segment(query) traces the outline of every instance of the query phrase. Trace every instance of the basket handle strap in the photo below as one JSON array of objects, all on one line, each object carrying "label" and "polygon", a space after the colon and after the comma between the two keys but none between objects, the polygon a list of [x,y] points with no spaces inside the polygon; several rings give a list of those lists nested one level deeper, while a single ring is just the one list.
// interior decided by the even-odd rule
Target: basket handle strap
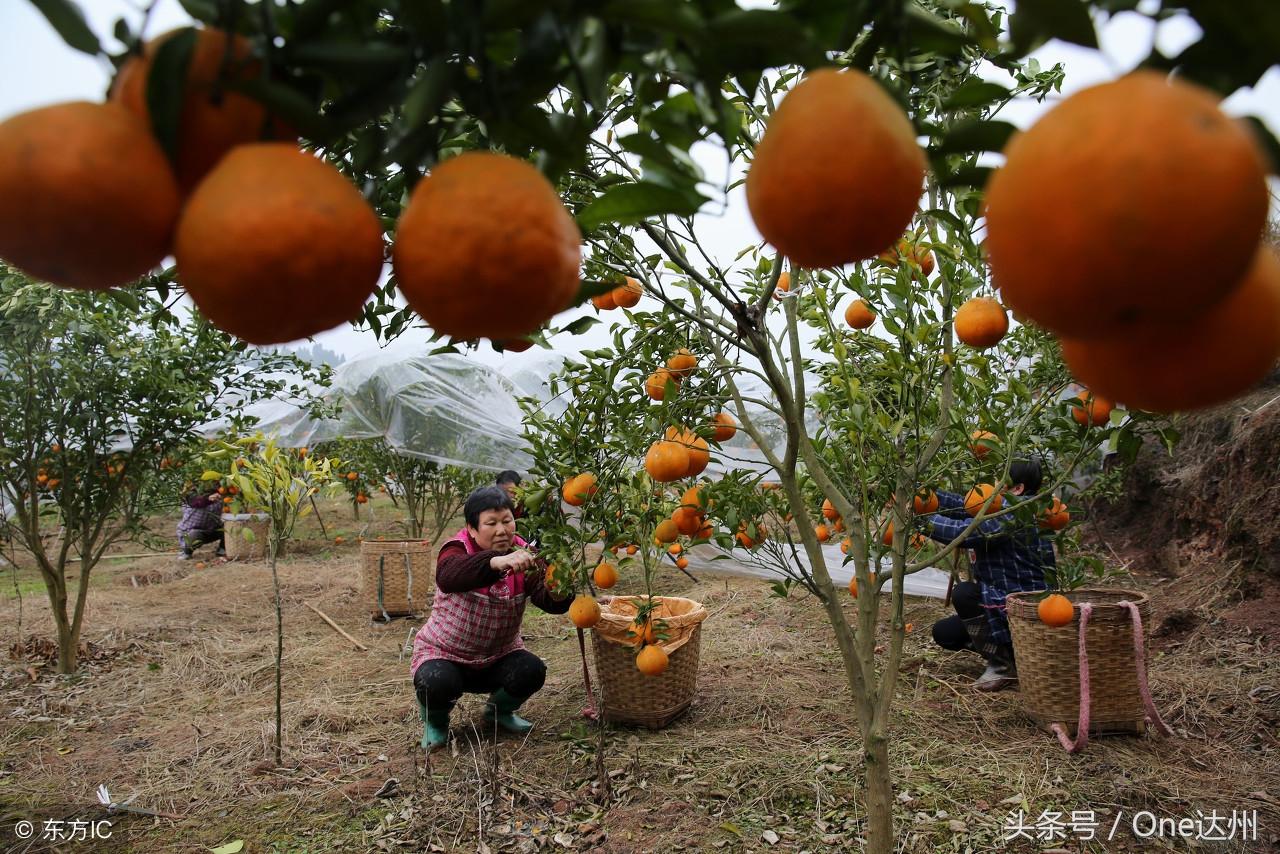
[{"label": "basket handle strap", "polygon": [[380,555],[378,569],[377,600],[378,606],[383,618],[384,622],[390,622],[390,616],[385,609],[384,600],[384,583],[385,555]]},{"label": "basket handle strap", "polygon": [[1145,709],[1147,721],[1163,734],[1170,737],[1175,733],[1160,717],[1150,693],[1145,662],[1145,643],[1141,616],[1136,604],[1127,600],[1117,603],[1128,610],[1132,618],[1133,624],[1136,668],[1139,691]]},{"label": "basket handle strap", "polygon": [[1051,728],[1068,754],[1074,754],[1082,751],[1087,744],[1090,723],[1091,699],[1086,639],[1086,629],[1092,610],[1092,604],[1087,602],[1080,605],[1079,633],[1078,647],[1080,695],[1078,724],[1076,737],[1074,741],[1068,735],[1065,727],[1059,723],[1054,723]]}]

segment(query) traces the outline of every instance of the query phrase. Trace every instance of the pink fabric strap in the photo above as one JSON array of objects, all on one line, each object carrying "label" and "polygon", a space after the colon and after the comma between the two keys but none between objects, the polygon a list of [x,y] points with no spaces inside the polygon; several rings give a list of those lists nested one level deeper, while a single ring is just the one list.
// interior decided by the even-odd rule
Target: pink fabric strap
[{"label": "pink fabric strap", "polygon": [[1173,736],[1173,731],[1160,717],[1150,693],[1145,662],[1145,644],[1141,617],[1137,604],[1127,601],[1121,601],[1119,605],[1128,609],[1131,615],[1133,624],[1137,677],[1139,689],[1146,713],[1146,720],[1165,736]]},{"label": "pink fabric strap", "polygon": [[1063,725],[1056,722],[1051,728],[1068,754],[1078,753],[1088,744],[1091,698],[1086,639],[1086,630],[1093,606],[1089,603],[1082,603],[1080,607],[1078,642],[1080,697],[1076,740],[1072,741]]}]

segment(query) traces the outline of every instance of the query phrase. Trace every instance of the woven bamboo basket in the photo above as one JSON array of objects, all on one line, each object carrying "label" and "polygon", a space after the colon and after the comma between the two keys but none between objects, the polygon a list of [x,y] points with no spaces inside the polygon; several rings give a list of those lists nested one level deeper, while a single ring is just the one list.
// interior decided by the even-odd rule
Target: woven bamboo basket
[{"label": "woven bamboo basket", "polygon": [[[223,516],[224,534],[226,555],[228,559],[244,561],[260,560],[265,559],[270,525],[269,518],[264,514],[236,514]],[[246,536],[246,531],[250,532],[250,536]]]},{"label": "woven bamboo basket", "polygon": [[692,600],[675,597],[657,597],[659,604],[653,613],[656,618],[665,621],[668,638],[661,643],[670,658],[667,670],[656,676],[647,676],[636,669],[634,641],[628,637],[630,625],[637,611],[637,602],[642,597],[615,597],[602,607],[601,620],[592,631],[592,644],[600,693],[601,714],[607,722],[644,726],[655,730],[667,726],[690,707],[695,696],[700,653],[701,622],[708,616],[704,606]]},{"label": "woven bamboo basket", "polygon": [[375,619],[388,620],[394,617],[414,615],[425,606],[434,589],[432,555],[429,540],[364,540],[360,546],[362,593]]},{"label": "woven bamboo basket", "polygon": [[1039,620],[1037,609],[1042,593],[1013,593],[1005,600],[1019,674],[1019,693],[1025,711],[1039,727],[1051,733],[1061,729],[1076,738],[1080,713],[1081,680],[1079,646],[1080,604],[1088,602],[1093,607],[1085,632],[1089,684],[1088,735],[1117,734],[1143,734],[1147,729],[1147,716],[1139,687],[1139,674],[1133,621],[1129,610],[1118,603],[1128,601],[1136,605],[1144,625],[1150,620],[1150,600],[1140,592],[1124,590],[1081,589],[1062,593],[1074,604],[1073,622],[1061,627],[1049,627]]}]

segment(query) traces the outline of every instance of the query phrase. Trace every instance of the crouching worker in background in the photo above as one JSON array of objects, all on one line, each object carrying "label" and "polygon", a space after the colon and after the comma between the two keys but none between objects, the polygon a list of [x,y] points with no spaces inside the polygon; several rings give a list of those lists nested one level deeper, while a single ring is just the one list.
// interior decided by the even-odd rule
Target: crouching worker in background
[{"label": "crouching worker in background", "polygon": [[[1052,543],[1040,535],[1036,522],[1020,523],[1011,514],[982,521],[961,543],[971,551],[971,568],[974,581],[955,584],[951,598],[957,614],[934,623],[932,631],[935,642],[947,650],[973,650],[987,659],[988,667],[973,685],[979,691],[998,691],[1016,684],[1017,674],[1011,637],[1005,609],[1005,598],[1013,592],[1046,590],[1045,570],[1056,567]],[[923,533],[940,543],[949,543],[961,535],[971,521],[964,507],[964,496],[939,491],[940,512],[921,519]],[[1010,487],[1004,493],[1006,504],[1033,499],[1042,485],[1042,470],[1035,460],[1017,460],[1009,466]]]},{"label": "crouching worker in background", "polygon": [[180,550],[179,560],[186,560],[192,557],[194,549],[206,543],[218,542],[216,556],[225,556],[225,537],[222,519],[223,497],[215,491],[207,495],[201,493],[198,489],[191,487],[183,500],[183,512],[176,531]]},{"label": "crouching worker in background", "polygon": [[464,692],[491,694],[484,713],[487,724],[515,733],[526,733],[533,725],[514,712],[545,683],[546,664],[525,648],[519,631],[527,600],[548,613],[566,613],[571,599],[556,599],[545,585],[545,563],[536,557],[516,533],[513,502],[506,490],[494,485],[475,490],[464,503],[465,527],[440,547],[437,559],[435,596],[430,617],[415,638],[411,669],[424,726],[423,749],[431,750],[446,744],[451,710]]}]

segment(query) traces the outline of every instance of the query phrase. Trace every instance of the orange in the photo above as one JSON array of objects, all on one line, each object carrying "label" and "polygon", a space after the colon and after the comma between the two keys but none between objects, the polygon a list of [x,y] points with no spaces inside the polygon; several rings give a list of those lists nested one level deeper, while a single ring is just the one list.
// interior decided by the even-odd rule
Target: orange
[{"label": "orange", "polygon": [[848,554],[850,548],[852,544],[850,538],[844,538],[840,544],[840,549],[843,554]]},{"label": "orange", "polygon": [[974,456],[980,460],[985,459],[992,449],[989,445],[981,444],[979,440],[984,440],[990,442],[995,442],[999,439],[995,434],[988,431],[976,430],[971,435],[972,442],[969,447]]},{"label": "orange", "polygon": [[940,504],[939,499],[936,493],[932,490],[924,490],[913,497],[913,512],[919,515],[932,513],[938,511]]},{"label": "orange", "polygon": [[590,628],[598,622],[601,616],[601,609],[599,604],[592,596],[585,594],[578,594],[571,604],[568,612],[571,622],[580,629]]},{"label": "orange", "polygon": [[410,201],[400,217],[392,259],[400,290],[413,308],[435,331],[458,338],[527,336],[572,302],[578,290],[581,234],[550,182],[529,163],[499,153],[474,151],[458,155],[436,166],[415,188]]},{"label": "orange", "polygon": [[882,543],[886,546],[891,547],[893,543],[894,531],[894,525],[892,521],[890,521],[887,526],[882,536]]},{"label": "orange", "polygon": [[1108,423],[1113,404],[1104,397],[1092,395],[1089,391],[1085,390],[1076,395],[1076,399],[1080,401],[1080,406],[1072,405],[1071,412],[1073,419],[1078,423],[1084,426],[1093,426],[1104,425]]},{"label": "orange", "polygon": [[824,499],[821,510],[822,515],[829,520],[835,520],[840,518],[840,514],[829,499]]},{"label": "orange", "polygon": [[627,277],[624,284],[610,292],[613,301],[617,307],[630,308],[638,304],[643,294],[643,290],[640,282],[633,278]]},{"label": "orange", "polygon": [[562,498],[564,502],[573,506],[581,506],[596,492],[598,487],[595,475],[589,472],[583,472],[569,479],[562,485]]},{"label": "orange", "polygon": [[993,279],[1005,303],[1058,334],[1083,338],[1114,334],[1135,320],[1194,317],[1222,299],[1246,273],[1268,216],[1267,161],[1250,129],[1221,112],[1217,94],[1153,71],[1138,71],[1118,80],[1082,90],[1061,102],[1028,130],[1013,137],[1005,148],[1006,164],[986,185],[987,248]]},{"label": "orange", "polygon": [[718,412],[712,419],[715,429],[714,428],[713,439],[717,442],[723,442],[733,438],[737,431],[737,423],[731,414],[724,412]]},{"label": "orange", "polygon": [[677,442],[663,439],[652,443],[645,457],[645,469],[653,480],[664,483],[674,481],[684,477],[689,468],[689,453],[683,445]]},{"label": "orange", "polygon": [[746,178],[747,201],[754,223],[765,239],[799,266],[818,268],[833,267],[872,257],[892,244],[909,225],[923,189],[926,162],[913,125],[896,102],[871,78],[856,70],[841,72],[829,68],[813,71],[789,92],[771,116]]},{"label": "orange", "polygon": [[709,521],[704,519],[702,525],[694,536],[699,539],[711,539],[714,535],[714,525]]},{"label": "orange", "polygon": [[598,310],[605,311],[615,309],[617,306],[615,297],[616,289],[592,297],[592,303]]},{"label": "orange", "polygon": [[675,524],[670,519],[659,522],[655,527],[654,532],[654,540],[656,544],[664,545],[674,542],[679,535],[679,531]]},{"label": "orange", "polygon": [[657,639],[654,625],[652,620],[646,620],[642,623],[637,619],[629,625],[628,630],[632,636],[632,642],[637,645],[646,643],[651,644],[655,643]]},{"label": "orange", "polygon": [[855,299],[845,310],[845,321],[852,329],[866,329],[874,323],[877,315],[870,308],[864,299]]},{"label": "orange", "polygon": [[680,502],[682,507],[697,508],[699,509],[705,506],[710,506],[703,502],[701,494],[701,487],[695,485],[685,490],[681,497]]},{"label": "orange", "polygon": [[690,431],[686,431],[679,440],[684,446],[687,452],[689,462],[685,477],[694,477],[702,473],[710,462],[709,446],[705,439]]},{"label": "orange", "polygon": [[922,275],[927,278],[935,268],[935,260],[933,255],[926,247],[919,245],[911,245],[906,238],[901,238],[895,247],[891,247],[878,254],[877,259],[888,265],[897,266],[901,258],[907,258],[920,267]]},{"label": "orange", "polygon": [[858,594],[858,588],[856,576],[851,578],[848,587],[850,593],[855,599]]},{"label": "orange", "polygon": [[1059,531],[1066,527],[1070,521],[1070,515],[1067,507],[1058,497],[1054,496],[1050,507],[1041,514],[1038,524],[1041,529]]},{"label": "orange", "polygon": [[[983,483],[976,486],[966,494],[964,502],[965,509],[969,515],[974,516],[980,512],[983,504],[995,489],[992,484]],[[991,514],[997,512],[1002,507],[1003,497],[998,493],[987,508],[986,513]]]},{"label": "orange", "polygon": [[667,549],[668,554],[674,556],[678,556],[683,551],[683,547],[678,543],[673,543]]},{"label": "orange", "polygon": [[782,271],[779,275],[774,295],[774,299],[781,299],[783,294],[788,293],[791,288],[791,277],[789,271]]},{"label": "orange", "polygon": [[180,204],[179,189],[165,155],[144,124],[116,105],[69,102],[21,113],[0,123],[0,257],[32,277],[68,288],[98,290],[126,284],[157,266],[169,253]]},{"label": "orange", "polygon": [[615,566],[607,562],[601,562],[595,569],[593,573],[593,581],[598,588],[605,589],[609,589],[616,585],[618,578],[618,573]]},{"label": "orange", "polygon": [[697,359],[688,349],[682,348],[666,361],[666,369],[675,377],[682,379],[690,375],[697,366]]},{"label": "orange", "polygon": [[669,666],[669,657],[662,647],[656,644],[648,644],[641,649],[636,658],[636,666],[644,674],[648,676],[657,676],[664,672]]},{"label": "orange", "polygon": [[696,508],[688,507],[679,507],[672,515],[671,519],[681,534],[687,536],[695,535],[703,525],[703,519]]},{"label": "orange", "polygon": [[1271,249],[1259,249],[1254,266],[1239,287],[1220,303],[1187,323],[1153,323],[1141,325],[1113,338],[1090,340],[1061,340],[1063,357],[1072,374],[1094,393],[1139,409],[1165,413],[1203,408],[1232,399],[1264,379],[1280,355],[1280,263]]},{"label": "orange", "polygon": [[1008,318],[1003,307],[994,299],[987,297],[975,297],[965,302],[956,312],[954,319],[954,327],[956,336],[961,342],[978,349],[988,348],[998,343],[1008,331],[1009,325]]},{"label": "orange", "polygon": [[824,524],[819,524],[814,529],[814,533],[817,540],[824,543],[828,541],[830,537],[829,527]]},{"label": "orange", "polygon": [[288,143],[257,143],[233,148],[188,198],[178,225],[174,246],[179,281],[204,315],[219,328],[256,345],[283,343],[317,334],[354,318],[377,285],[383,262],[382,228],[376,214],[353,185],[332,166]]},{"label": "orange", "polygon": [[350,481],[354,481],[358,479],[358,473],[354,472],[348,472],[346,478]]},{"label": "orange", "polygon": [[672,382],[677,389],[679,387],[680,377],[672,374],[667,368],[663,367],[658,369],[647,378],[645,386],[646,392],[651,399],[661,401],[665,399],[666,387],[668,381]]},{"label": "orange", "polygon": [[682,556],[678,558],[675,562],[677,568],[683,570],[687,568],[689,564],[688,558]]},{"label": "orange", "polygon": [[738,531],[735,537],[740,546],[747,549],[751,549],[761,544],[765,541],[767,534],[765,526],[761,523],[757,522],[755,525],[757,533],[755,539],[750,535],[748,523],[744,521],[740,523]]},{"label": "orange", "polygon": [[[186,73],[181,116],[178,127],[175,169],[182,192],[189,193],[229,150],[238,145],[269,140],[292,140],[297,137],[279,123],[267,121],[267,111],[261,103],[228,87],[225,82],[244,82],[260,76],[261,63],[252,54],[252,44],[244,36],[236,35],[229,43],[226,31],[199,28]],[[146,95],[148,80],[158,47],[186,28],[167,32],[149,41],[140,56],[132,56],[122,64],[109,96],[134,114],[150,129],[151,121]]]},{"label": "orange", "polygon": [[1051,627],[1059,627],[1067,625],[1074,620],[1074,609],[1070,600],[1064,595],[1054,593],[1044,598],[1039,604],[1037,610],[1041,622]]}]

